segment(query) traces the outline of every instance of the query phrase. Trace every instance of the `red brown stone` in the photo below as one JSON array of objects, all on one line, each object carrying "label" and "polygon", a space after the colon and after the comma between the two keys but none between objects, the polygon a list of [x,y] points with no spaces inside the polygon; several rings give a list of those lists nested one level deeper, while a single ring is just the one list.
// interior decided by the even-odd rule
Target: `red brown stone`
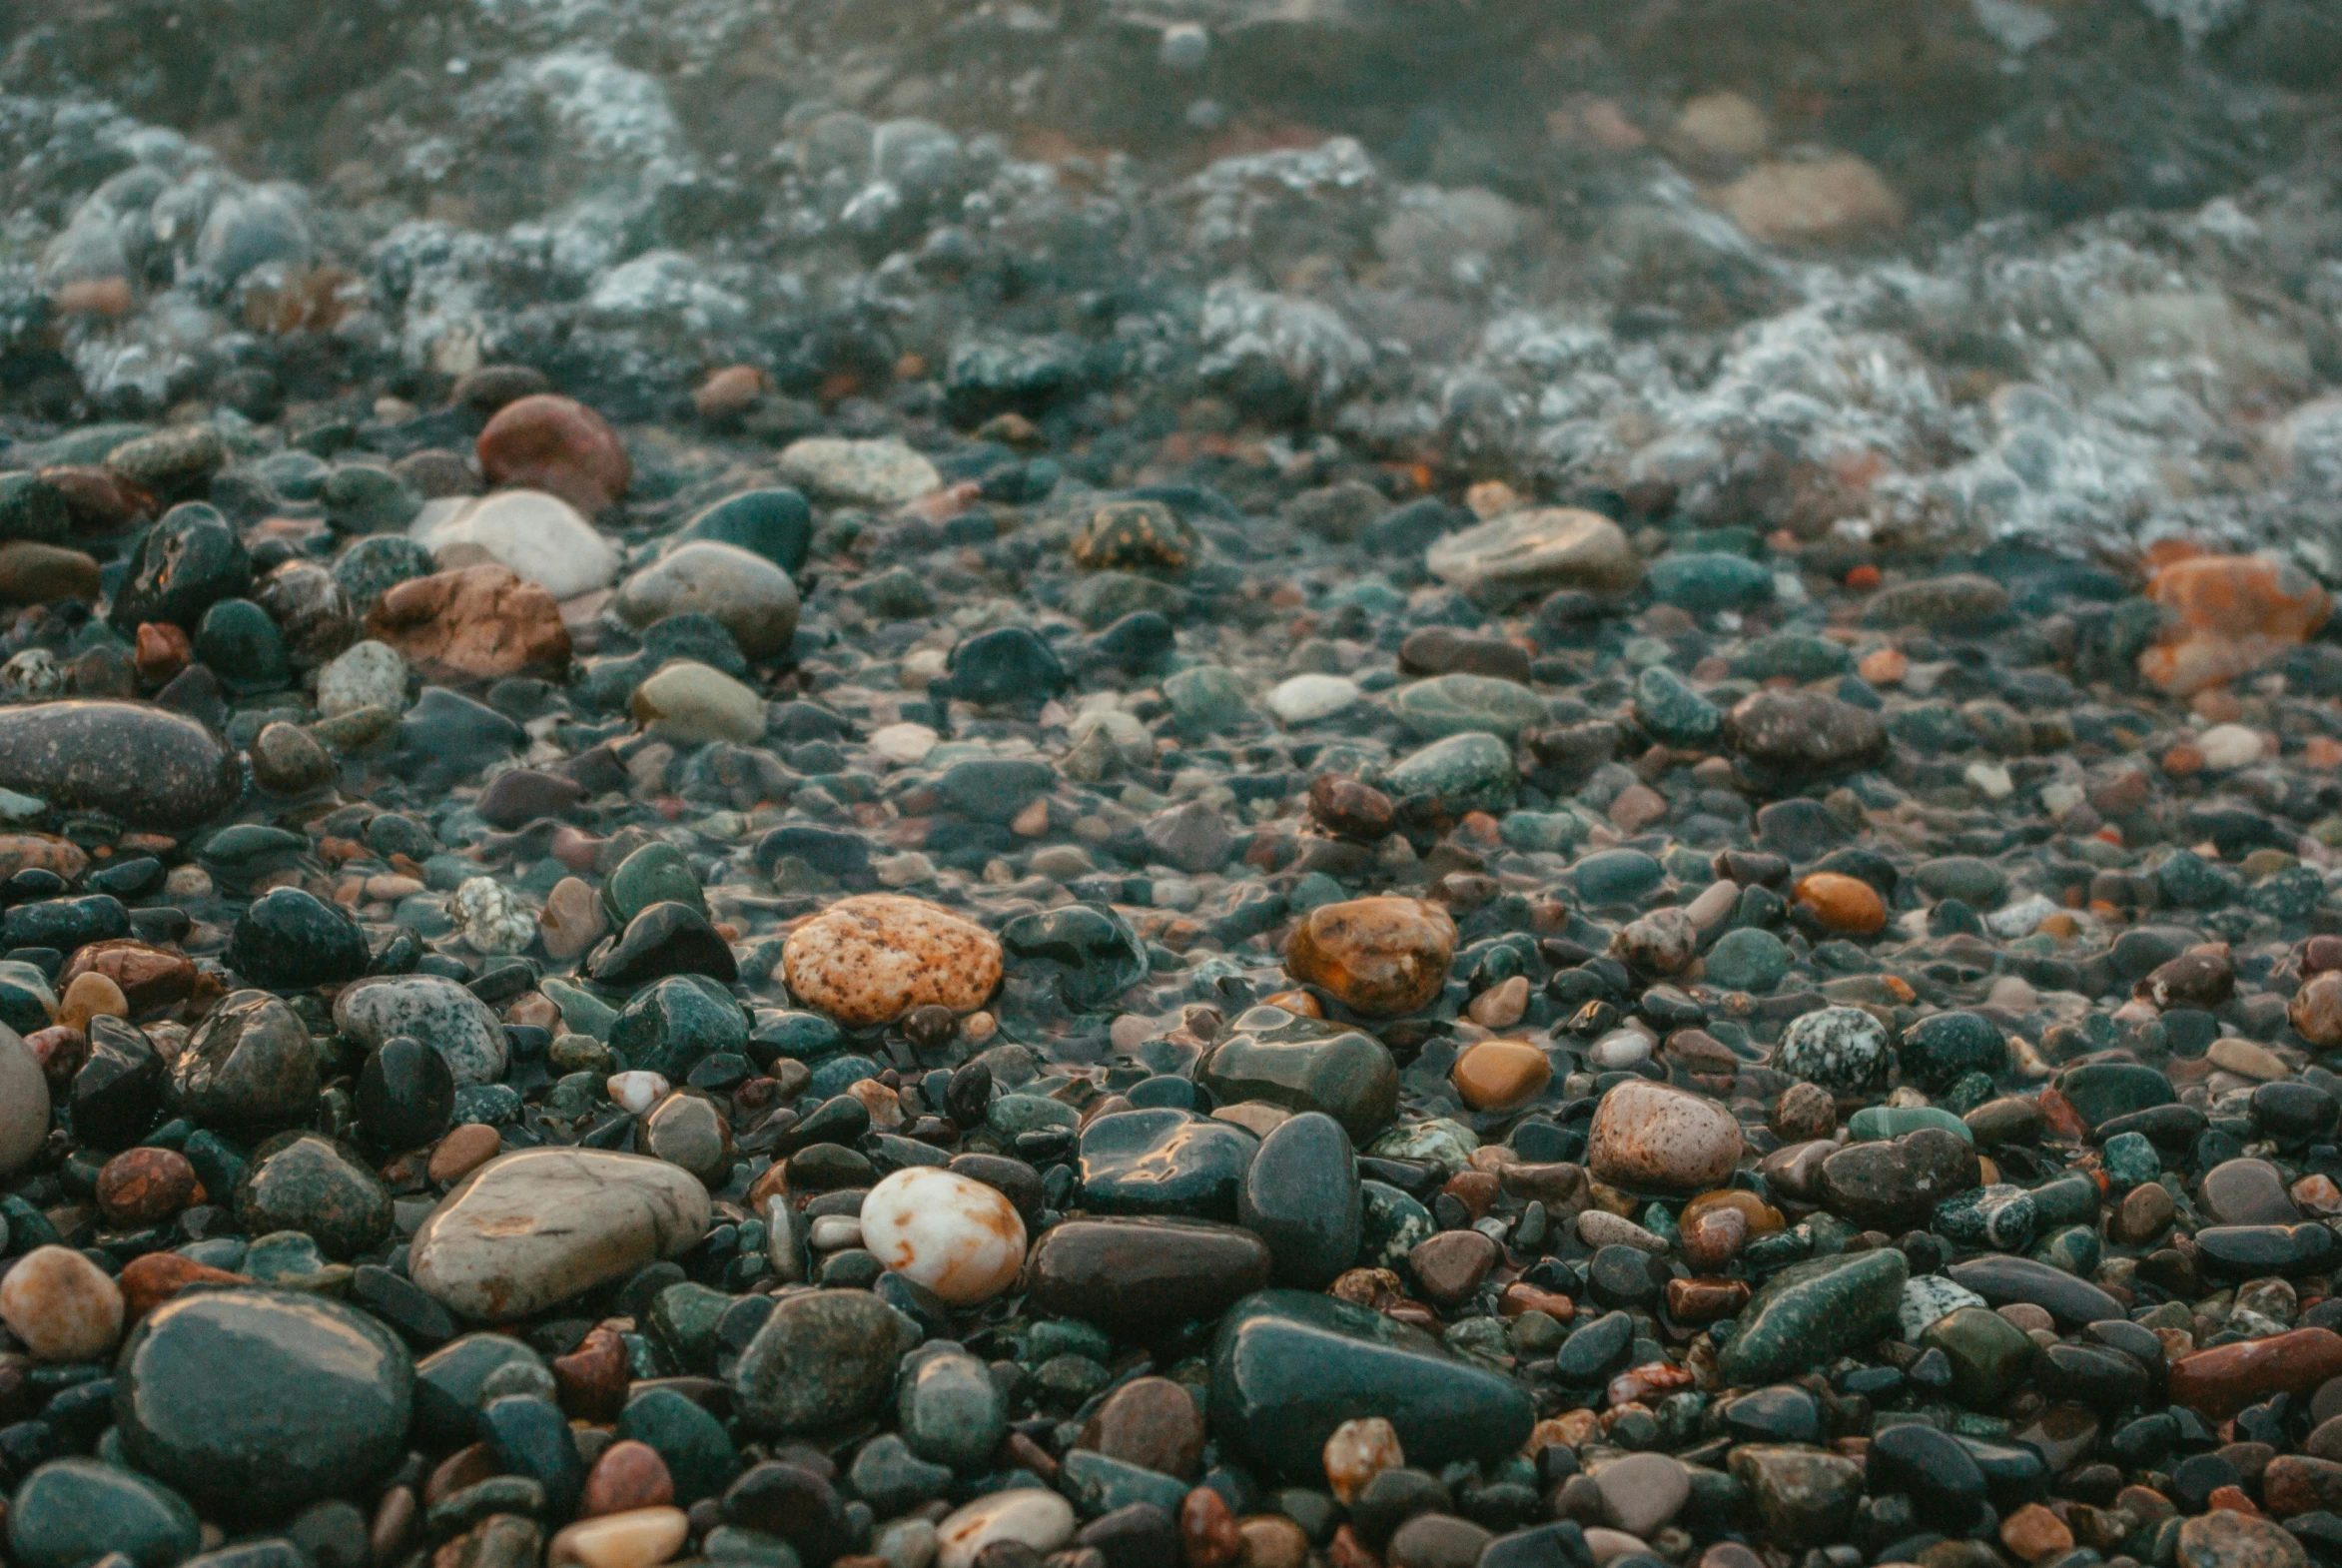
[{"label": "red brown stone", "polygon": [[557,495],[589,514],[604,510],[626,492],[631,478],[631,462],[615,432],[598,413],[573,399],[541,392],[505,404],[489,420],[476,440],[476,452],[482,473],[491,485],[531,487]]},{"label": "red brown stone", "polygon": [[1235,1518],[1217,1492],[1208,1487],[1197,1486],[1186,1495],[1179,1512],[1179,1528],[1184,1568],[1231,1568],[1243,1544]]},{"label": "red brown stone", "polygon": [[157,1223],[192,1203],[202,1188],[194,1168],[182,1154],[165,1148],[140,1147],[116,1155],[101,1169],[96,1183],[96,1198],[107,1219],[118,1227],[133,1228]]},{"label": "red brown stone", "polygon": [[1165,1377],[1141,1377],[1116,1390],[1086,1423],[1076,1445],[1161,1473],[1192,1480],[1199,1468],[1204,1428],[1193,1397],[1184,1387]]},{"label": "red brown stone", "polygon": [[625,1343],[616,1330],[597,1324],[573,1352],[553,1359],[550,1364],[562,1408],[574,1419],[601,1422],[616,1420],[624,1405],[631,1374]]},{"label": "red brown stone", "polygon": [[54,1098],[67,1093],[75,1076],[87,1061],[88,1043],[83,1031],[69,1025],[54,1025],[34,1032],[24,1038]]},{"label": "red brown stone", "polygon": [[131,1325],[189,1285],[198,1283],[229,1284],[250,1282],[245,1275],[206,1265],[172,1252],[152,1252],[141,1255],[125,1265],[117,1281],[125,1297],[125,1327]]},{"label": "red brown stone", "polygon": [[368,618],[368,634],[394,647],[430,681],[485,681],[528,672],[557,677],[569,663],[572,647],[557,604],[542,586],[524,581],[504,566],[483,563],[398,583],[388,591]]},{"label": "red brown stone", "polygon": [[2168,1376],[2169,1402],[2188,1406],[2213,1421],[2224,1420],[2249,1405],[2284,1391],[2302,1397],[2342,1371],[2342,1335],[2325,1328],[2301,1328],[2269,1337],[2210,1347],[2183,1355],[2171,1364]]},{"label": "red brown stone", "polygon": [[637,1440],[621,1440],[614,1443],[595,1461],[584,1482],[580,1514],[589,1517],[663,1505],[673,1501],[674,1489],[669,1469],[655,1449]]},{"label": "red brown stone", "polygon": [[96,973],[112,981],[122,992],[134,1019],[144,1019],[166,1013],[188,1000],[198,988],[199,970],[189,955],[129,939],[116,939],[88,945],[76,951],[59,978],[60,987],[67,987],[83,974]]}]

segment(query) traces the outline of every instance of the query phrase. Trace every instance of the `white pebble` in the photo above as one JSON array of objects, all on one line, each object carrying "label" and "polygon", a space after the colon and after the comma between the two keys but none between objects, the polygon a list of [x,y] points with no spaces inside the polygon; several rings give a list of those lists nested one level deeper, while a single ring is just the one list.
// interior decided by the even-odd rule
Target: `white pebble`
[{"label": "white pebble", "polygon": [[970,1306],[992,1299],[1013,1285],[1025,1260],[1027,1229],[1013,1204],[997,1189],[942,1169],[919,1167],[896,1172],[872,1187],[864,1199],[860,1222],[864,1244],[890,1268],[927,1287],[952,1306]]},{"label": "white pebble", "polygon": [[939,743],[938,732],[926,725],[913,722],[901,722],[879,728],[869,736],[869,747],[879,756],[897,765],[917,765]]},{"label": "white pebble", "polygon": [[607,1078],[605,1087],[610,1099],[622,1109],[633,1115],[640,1116],[648,1111],[668,1094],[671,1086],[661,1075],[647,1071],[627,1071]]},{"label": "white pebble", "polygon": [[2007,768],[2003,765],[1978,761],[1970,763],[1961,776],[1968,785],[1989,799],[1998,800],[2006,797],[2013,789],[2013,780]]},{"label": "white pebble", "polygon": [[1064,1545],[1074,1534],[1075,1518],[1071,1504],[1055,1492],[1039,1488],[1016,1488],[978,1499],[948,1516],[938,1528],[938,1568],[971,1568],[984,1548],[997,1542],[1015,1542],[1045,1555]]},{"label": "white pebble", "polygon": [[863,1231],[861,1221],[853,1215],[831,1214],[817,1217],[812,1221],[809,1244],[817,1251],[833,1251],[859,1247],[863,1242]]},{"label": "white pebble", "polygon": [[1273,688],[1266,700],[1270,711],[1281,721],[1288,724],[1304,724],[1328,717],[1350,706],[1360,698],[1361,690],[1357,683],[1345,677],[1319,673],[1294,675]]},{"label": "white pebble", "polygon": [[2228,772],[2247,766],[2259,760],[2262,754],[2263,740],[2260,733],[2243,724],[2223,723],[2206,730],[2199,738],[2197,744],[2203,755],[2206,769],[2215,772]]}]

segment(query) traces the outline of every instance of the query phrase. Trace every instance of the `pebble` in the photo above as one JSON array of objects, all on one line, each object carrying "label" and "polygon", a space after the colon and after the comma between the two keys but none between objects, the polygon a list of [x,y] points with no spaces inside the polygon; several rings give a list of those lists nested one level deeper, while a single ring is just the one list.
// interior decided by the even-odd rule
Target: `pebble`
[{"label": "pebble", "polygon": [[1014,1205],[995,1188],[942,1169],[910,1168],[886,1176],[865,1195],[860,1213],[862,1242],[889,1268],[900,1272],[954,1307],[981,1305],[1011,1286],[1025,1263],[1027,1239],[1026,1228]]},{"label": "pebble", "polygon": [[408,1269],[415,1284],[441,1304],[467,1318],[501,1322],[526,1317],[697,1243],[710,1214],[707,1192],[697,1179],[660,1161],[598,1150],[549,1148],[519,1151],[491,1161],[466,1176],[415,1230],[408,1252]]},{"label": "pebble", "polygon": [[1381,1018],[1413,1012],[1429,1001],[1444,981],[1456,941],[1454,923],[1442,908],[1422,901],[1395,897],[1377,897],[1322,905],[1309,911],[1295,927],[1286,945],[1286,965],[1297,980],[1324,988],[1350,1010]]},{"label": "pebble", "polygon": [[936,905],[898,895],[869,894],[840,900],[789,934],[782,959],[791,993],[847,1024],[860,1027],[891,1023],[920,1006],[939,1005],[964,1016],[982,1006],[1001,980],[1003,954],[997,937]]},{"label": "pebble", "polygon": [[617,614],[631,625],[645,627],[674,615],[701,614],[716,620],[750,658],[763,658],[789,649],[799,620],[798,590],[787,572],[762,555],[733,544],[704,539],[685,541],[625,579],[612,603]]},{"label": "pebble", "polygon": [[486,561],[506,567],[523,581],[540,587],[556,599],[567,599],[608,585],[618,570],[617,550],[566,499],[537,490],[515,489],[426,509],[415,524],[415,538],[443,568],[457,569]]},{"label": "pebble", "polygon": [[766,725],[765,703],[753,688],[709,666],[688,660],[676,660],[665,665],[635,689],[630,712],[647,733],[662,740],[690,746],[721,740],[747,745],[763,737]]},{"label": "pebble", "polygon": [[0,1320],[33,1357],[49,1361],[91,1361],[103,1358],[119,1340],[124,1324],[124,1299],[114,1281],[80,1253],[56,1244],[38,1247],[16,1260],[0,1280]]},{"label": "pebble", "polygon": [[1603,1094],[1587,1136],[1587,1166],[1599,1178],[1630,1189],[1701,1190],[1716,1186],[1728,1176],[1741,1158],[1744,1142],[1738,1122],[1711,1101],[1692,1093],[1657,1084],[1626,1083]]},{"label": "pebble", "polygon": [[481,473],[491,485],[541,489],[590,514],[605,510],[626,493],[632,478],[632,464],[616,433],[600,415],[574,399],[538,392],[505,403],[491,416],[476,438],[475,451]]},{"label": "pebble", "polygon": [[1076,1521],[1072,1506],[1057,1493],[1039,1488],[1011,1488],[971,1502],[943,1518],[937,1525],[937,1568],[974,1568],[988,1547],[1021,1547],[1040,1556],[1055,1551],[1073,1537]]},{"label": "pebble", "polygon": [[479,563],[397,583],[384,593],[365,623],[371,638],[388,646],[429,681],[471,682],[525,674],[552,676],[564,672],[571,657],[571,638],[548,591],[496,563]]},{"label": "pebble", "polygon": [[780,470],[790,483],[814,496],[843,503],[879,507],[903,506],[936,490],[942,481],[933,464],[898,440],[874,440],[807,437],[791,443],[778,454]]}]

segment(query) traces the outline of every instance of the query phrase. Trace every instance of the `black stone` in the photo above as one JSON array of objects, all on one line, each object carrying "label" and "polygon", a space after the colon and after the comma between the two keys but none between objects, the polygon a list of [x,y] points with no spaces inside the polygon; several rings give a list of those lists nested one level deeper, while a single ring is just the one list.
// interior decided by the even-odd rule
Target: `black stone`
[{"label": "black stone", "polygon": [[1088,904],[1072,904],[1016,917],[998,933],[1005,952],[1016,971],[1034,971],[1054,977],[1057,990],[1068,1007],[1078,1010],[1098,1009],[1147,977],[1150,967],[1145,947],[1126,921],[1110,909]]},{"label": "black stone", "polygon": [[597,984],[630,989],[671,975],[703,975],[727,986],[738,978],[738,964],[729,946],[704,915],[684,903],[669,901],[652,904],[639,912],[619,935],[606,941],[595,951],[588,965],[590,976]]},{"label": "black stone", "polygon": [[1238,1191],[1260,1142],[1240,1128],[1175,1110],[1118,1112],[1095,1119],[1080,1135],[1080,1176],[1083,1206],[1104,1214],[1174,1215],[1229,1220],[1236,1217]]},{"label": "black stone", "polygon": [[1266,1241],[1273,1257],[1276,1283],[1306,1289],[1321,1289],[1355,1261],[1362,1228],[1362,1206],[1356,1159],[1351,1142],[1339,1123],[1321,1113],[1303,1113],[1277,1126],[1263,1139],[1246,1172],[1239,1193],[1238,1221]]},{"label": "black stone", "polygon": [[139,1143],[153,1127],[161,1111],[165,1064],[143,1032],[126,1020],[105,1016],[92,1017],[88,1025],[89,1055],[73,1080],[68,1103],[75,1137],[86,1147],[102,1150],[126,1149]]},{"label": "black stone", "polygon": [[238,531],[221,512],[206,503],[192,502],[174,506],[141,538],[130,559],[127,579],[115,594],[108,621],[127,640],[143,622],[175,624],[192,635],[197,630],[204,612],[216,601],[243,593],[252,580],[252,563]]},{"label": "black stone", "polygon": [[362,1069],[355,1104],[360,1127],[370,1143],[389,1151],[414,1150],[434,1143],[452,1126],[456,1088],[450,1068],[439,1051],[409,1036],[395,1036],[371,1056]]},{"label": "black stone", "polygon": [[234,928],[227,954],[229,965],[250,984],[274,990],[295,990],[350,981],[364,976],[371,958],[365,936],[346,913],[297,887],[278,887],[246,907]]}]

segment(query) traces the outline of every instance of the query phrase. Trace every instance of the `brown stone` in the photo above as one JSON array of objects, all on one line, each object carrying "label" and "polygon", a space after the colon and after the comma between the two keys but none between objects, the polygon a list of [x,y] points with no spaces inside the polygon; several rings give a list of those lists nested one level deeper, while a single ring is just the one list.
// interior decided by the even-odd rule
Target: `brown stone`
[{"label": "brown stone", "polygon": [[100,1171],[96,1183],[96,1197],[102,1211],[114,1225],[127,1229],[155,1224],[197,1200],[202,1188],[193,1166],[178,1151],[143,1146],[114,1156]]},{"label": "brown stone", "polygon": [[1444,985],[1456,938],[1454,922],[1439,905],[1404,897],[1378,896],[1319,906],[1299,920],[1286,944],[1285,966],[1296,979],[1327,991],[1353,1012],[1370,1017],[1398,1016],[1426,1007]]},{"label": "brown stone", "polygon": [[615,1420],[622,1411],[631,1376],[631,1366],[625,1342],[616,1329],[597,1324],[573,1352],[552,1359],[550,1363],[562,1407],[573,1419],[601,1422]]},{"label": "brown stone", "polygon": [[1484,1112],[1503,1112],[1527,1104],[1544,1091],[1552,1076],[1552,1067],[1544,1052],[1531,1042],[1499,1039],[1479,1042],[1467,1047],[1456,1059],[1450,1075],[1458,1094],[1472,1110]]},{"label": "brown stone", "polygon": [[2261,1475],[2262,1502],[2269,1512],[2281,1517],[2317,1510],[2332,1510],[2342,1503],[2342,1462],[2299,1454],[2271,1457]]},{"label": "brown stone", "polygon": [[1786,1145],[1830,1138],[1838,1125],[1834,1098],[1818,1085],[1802,1081],[1793,1084],[1778,1097],[1768,1118],[1768,1126]]},{"label": "brown stone", "polygon": [[435,1184],[445,1185],[459,1180],[497,1154],[500,1147],[500,1137],[492,1127],[474,1123],[451,1129],[433,1149],[427,1168],[427,1178]]},{"label": "brown stone", "polygon": [[124,1265],[118,1281],[125,1299],[127,1322],[134,1323],[191,1284],[230,1284],[250,1282],[245,1275],[202,1264],[171,1251],[147,1252]]},{"label": "brown stone", "polygon": [[85,1031],[91,1019],[97,1017],[128,1018],[129,1006],[122,990],[111,978],[99,972],[87,971],[66,984],[59,1005],[57,1021],[60,1025]]},{"label": "brown stone", "polygon": [[1453,1307],[1470,1296],[1497,1261],[1498,1251],[1495,1241],[1476,1229],[1439,1231],[1413,1247],[1407,1258],[1424,1295],[1438,1305]]},{"label": "brown stone", "polygon": [[2111,1223],[2112,1237],[2123,1244],[2140,1245],[2153,1240],[2169,1227],[2175,1215],[2175,1201],[2167,1189],[2158,1182],[2149,1181],[2132,1188],[2121,1201]]},{"label": "brown stone", "polygon": [[2234,974],[2230,950],[2225,942],[2196,945],[2153,970],[2135,984],[2134,995],[2159,1009],[2188,1008],[2217,1011],[2234,993]]},{"label": "brown stone", "polygon": [[1696,1268],[1711,1273],[1722,1272],[1739,1253],[1749,1233],[1749,1222],[1739,1209],[1719,1208],[1704,1213],[1681,1227],[1681,1242],[1686,1261]]},{"label": "brown stone", "polygon": [[1163,1474],[1192,1479],[1199,1469],[1205,1427],[1193,1396],[1181,1385],[1165,1377],[1141,1377],[1115,1390],[1085,1424],[1075,1445]]},{"label": "brown stone", "polygon": [[2304,1040],[2321,1049],[2342,1045],[2342,972],[2328,969],[2315,974],[2293,995],[2288,1010],[2289,1021]]},{"label": "brown stone", "polygon": [[614,1443],[595,1461],[586,1478],[579,1511],[582,1516],[597,1516],[672,1503],[675,1491],[668,1467],[655,1449],[637,1440],[623,1440]]},{"label": "brown stone", "polygon": [[2036,1562],[2073,1549],[2074,1537],[2063,1521],[2040,1503],[2028,1503],[2011,1513],[2001,1524],[1999,1538],[2004,1547],[2021,1561]]},{"label": "brown stone", "polygon": [[68,1094],[73,1080],[88,1059],[89,1047],[85,1032],[71,1026],[55,1025],[32,1032],[23,1038],[49,1087],[53,1101]]},{"label": "brown stone", "polygon": [[1232,1568],[1243,1543],[1235,1519],[1217,1491],[1199,1485],[1188,1492],[1180,1507],[1178,1522],[1184,1568]]},{"label": "brown stone", "polygon": [[1311,816],[1326,830],[1345,838],[1371,844],[1384,838],[1393,830],[1396,818],[1395,805],[1387,794],[1355,779],[1333,774],[1321,774],[1311,782],[1308,797]]},{"label": "brown stone", "polygon": [[53,466],[40,470],[40,478],[64,494],[71,530],[78,536],[101,536],[122,532],[154,512],[154,499],[132,482],[101,464]]},{"label": "brown stone", "polygon": [[692,391],[693,407],[700,417],[712,420],[736,419],[754,406],[770,388],[769,379],[760,367],[749,365],[734,365],[714,371]]},{"label": "brown stone", "polygon": [[457,1450],[439,1463],[424,1480],[422,1500],[426,1507],[434,1506],[448,1497],[499,1474],[498,1462],[486,1444],[475,1442]]},{"label": "brown stone", "polygon": [[558,677],[568,665],[572,648],[557,605],[547,591],[499,565],[483,563],[394,584],[367,618],[368,634],[399,651],[428,681],[485,681],[525,672]]},{"label": "brown stone", "polygon": [[1670,1278],[1666,1286],[1667,1307],[1672,1318],[1685,1323],[1706,1323],[1737,1313],[1749,1300],[1752,1291],[1746,1281],[1712,1277]]},{"label": "brown stone", "polygon": [[2183,1355],[2171,1364],[2168,1376],[2168,1401],[2193,1408],[2213,1421],[2225,1420],[2246,1406],[2281,1391],[2303,1397],[2331,1377],[2342,1374],[2342,1335],[2324,1328],[2300,1328],[2269,1337],[2210,1347]]},{"label": "brown stone", "polygon": [[489,485],[526,487],[549,491],[589,514],[604,510],[624,494],[631,481],[631,463],[615,432],[598,413],[572,399],[540,392],[503,405],[489,420],[476,440],[476,456]]},{"label": "brown stone", "polygon": [[186,955],[126,938],[87,945],[77,950],[59,978],[68,989],[84,975],[101,975],[117,986],[134,1019],[149,1018],[168,1011],[187,1001],[195,992],[199,973],[193,960]]},{"label": "brown stone", "polygon": [[97,561],[84,552],[60,546],[22,540],[0,544],[0,604],[17,605],[42,604],[65,599],[95,601],[101,592]]},{"label": "brown stone", "polygon": [[1450,627],[1430,626],[1417,629],[1406,636],[1397,653],[1402,673],[1429,675],[1467,673],[1528,684],[1532,674],[1529,654],[1525,649],[1500,637],[1469,635]]},{"label": "brown stone", "polygon": [[1303,1568],[1309,1553],[1309,1539],[1295,1521],[1281,1514],[1250,1515],[1237,1523],[1241,1568]]}]

